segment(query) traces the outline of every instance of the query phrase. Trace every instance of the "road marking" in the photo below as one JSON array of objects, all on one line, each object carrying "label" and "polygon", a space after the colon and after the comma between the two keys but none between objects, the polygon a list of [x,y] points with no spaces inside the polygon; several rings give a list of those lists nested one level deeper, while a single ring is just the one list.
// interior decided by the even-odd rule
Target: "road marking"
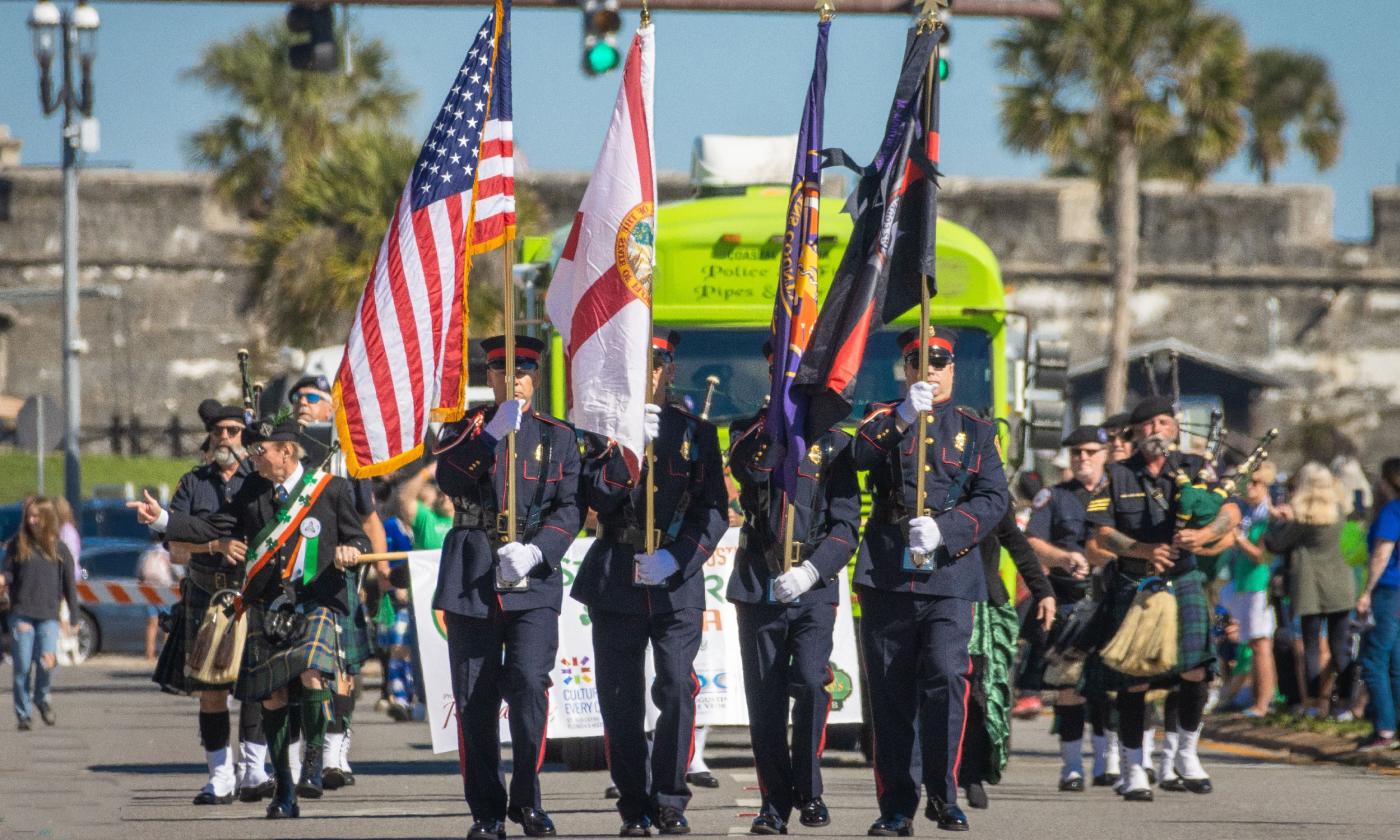
[{"label": "road marking", "polygon": [[748,807],[757,808],[762,806],[762,802],[761,798],[736,798],[735,802],[738,807]]}]

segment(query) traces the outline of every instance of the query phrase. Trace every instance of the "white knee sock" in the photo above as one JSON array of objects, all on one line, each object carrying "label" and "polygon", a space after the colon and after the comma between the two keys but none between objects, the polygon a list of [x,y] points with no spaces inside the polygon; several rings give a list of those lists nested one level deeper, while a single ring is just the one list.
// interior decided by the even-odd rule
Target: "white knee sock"
[{"label": "white knee sock", "polygon": [[1141,747],[1137,749],[1126,749],[1124,757],[1123,787],[1125,791],[1132,791],[1149,789],[1149,785],[1144,764],[1144,751]]},{"label": "white knee sock", "polygon": [[703,753],[708,731],[708,726],[696,726],[694,733],[694,753],[686,773],[696,773],[709,772]]},{"label": "white knee sock", "polygon": [[300,736],[296,741],[290,744],[288,748],[289,764],[293,779],[299,780],[301,776],[301,772],[303,760],[304,741]]},{"label": "white knee sock", "polygon": [[1107,754],[1107,735],[1092,735],[1091,740],[1093,755],[1093,761],[1092,768],[1094,777],[1103,776],[1106,772]]},{"label": "white knee sock", "polygon": [[1105,748],[1105,773],[1115,775],[1121,775],[1121,745],[1117,732],[1111,730],[1106,734],[1107,742]]},{"label": "white knee sock", "polygon": [[1158,775],[1159,783],[1177,775],[1176,764],[1178,758],[1179,738],[1178,732],[1166,731],[1163,738],[1164,744],[1159,765],[1159,771]]},{"label": "white knee sock", "polygon": [[323,765],[324,769],[340,768],[340,762],[343,751],[343,742],[346,735],[342,732],[326,732],[323,753]]},{"label": "white knee sock", "polygon": [[347,726],[342,736],[340,753],[338,757],[338,766],[343,772],[348,774],[352,773],[352,769],[348,757],[351,746],[353,729]]},{"label": "white knee sock", "polygon": [[1061,780],[1073,778],[1083,778],[1082,739],[1071,741],[1061,741],[1060,748],[1062,761]]},{"label": "white knee sock", "polygon": [[242,758],[240,765],[242,780],[239,786],[246,787],[254,787],[267,781],[266,763],[267,745],[247,742],[241,742],[240,747]]},{"label": "white knee sock", "polygon": [[204,790],[218,796],[225,796],[233,793],[236,781],[235,776],[232,750],[228,747],[213,751],[206,751],[206,758],[209,774]]},{"label": "white knee sock", "polygon": [[1178,730],[1178,746],[1175,756],[1175,768],[1183,778],[1194,780],[1209,778],[1208,774],[1200,763],[1197,750],[1202,728],[1198,728],[1192,731]]}]

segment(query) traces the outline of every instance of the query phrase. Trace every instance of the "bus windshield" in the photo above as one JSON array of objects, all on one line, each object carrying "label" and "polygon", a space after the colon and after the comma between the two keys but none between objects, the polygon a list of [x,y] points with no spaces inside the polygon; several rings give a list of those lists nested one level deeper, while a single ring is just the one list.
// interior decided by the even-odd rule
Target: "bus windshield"
[{"label": "bus windshield", "polygon": [[[762,353],[762,344],[769,336],[769,328],[707,328],[684,330],[678,350],[674,396],[696,414],[702,410],[709,376],[718,377],[708,419],[722,426],[735,419],[752,415],[761,406],[771,387],[768,371]],[[859,419],[871,402],[899,399],[903,393],[902,361],[894,340],[903,327],[880,332],[870,340],[857,381],[851,423]],[[954,383],[954,402],[990,416],[992,405],[991,337],[984,331],[971,327],[958,330],[955,351],[957,368]]]}]

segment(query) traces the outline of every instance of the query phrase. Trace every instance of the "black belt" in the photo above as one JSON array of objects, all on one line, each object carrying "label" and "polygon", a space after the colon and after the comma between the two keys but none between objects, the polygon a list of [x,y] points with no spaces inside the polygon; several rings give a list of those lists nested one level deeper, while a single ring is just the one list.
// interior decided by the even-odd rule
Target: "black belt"
[{"label": "black belt", "polygon": [[198,588],[211,595],[225,589],[238,588],[242,584],[244,575],[242,569],[238,567],[230,567],[226,570],[211,570],[198,565],[190,564],[187,569],[187,579]]},{"label": "black belt", "polygon": [[496,528],[496,517],[479,508],[475,510],[464,510],[458,509],[454,514],[452,527],[487,530]]},{"label": "black belt", "polygon": [[[610,525],[600,522],[596,534],[598,541],[622,545],[627,545],[636,548],[644,547],[646,542],[644,529],[639,526]],[[661,532],[657,545],[658,549],[664,547],[673,541],[667,534]]]}]

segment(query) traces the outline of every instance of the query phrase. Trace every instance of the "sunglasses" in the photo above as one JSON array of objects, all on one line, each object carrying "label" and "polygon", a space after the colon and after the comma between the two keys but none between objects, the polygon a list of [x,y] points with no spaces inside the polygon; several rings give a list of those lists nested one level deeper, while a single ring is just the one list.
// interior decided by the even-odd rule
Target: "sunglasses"
[{"label": "sunglasses", "polygon": [[[929,365],[936,370],[943,370],[954,363],[954,359],[953,355],[943,352],[931,352],[928,357]],[[908,354],[904,357],[904,361],[907,366],[913,368],[917,368],[919,364],[919,354],[917,352]]]},{"label": "sunglasses", "polygon": [[[537,370],[539,366],[537,360],[519,357],[515,358],[515,368],[517,372],[531,372]],[[505,359],[494,359],[487,362],[487,370],[494,371],[503,372],[506,367]]]},{"label": "sunglasses", "polygon": [[652,354],[652,361],[653,367],[657,367],[673,363],[674,361],[674,356],[671,352],[665,351],[654,350]]},{"label": "sunglasses", "polygon": [[322,394],[308,391],[301,391],[292,395],[290,398],[291,403],[304,402],[313,405],[317,404],[329,398]]},{"label": "sunglasses", "polygon": [[261,444],[254,444],[249,446],[247,450],[251,456],[263,457],[267,452],[266,447]]},{"label": "sunglasses", "polygon": [[213,437],[218,437],[235,438],[240,436],[244,430],[242,426],[228,425],[215,425],[210,432]]}]

